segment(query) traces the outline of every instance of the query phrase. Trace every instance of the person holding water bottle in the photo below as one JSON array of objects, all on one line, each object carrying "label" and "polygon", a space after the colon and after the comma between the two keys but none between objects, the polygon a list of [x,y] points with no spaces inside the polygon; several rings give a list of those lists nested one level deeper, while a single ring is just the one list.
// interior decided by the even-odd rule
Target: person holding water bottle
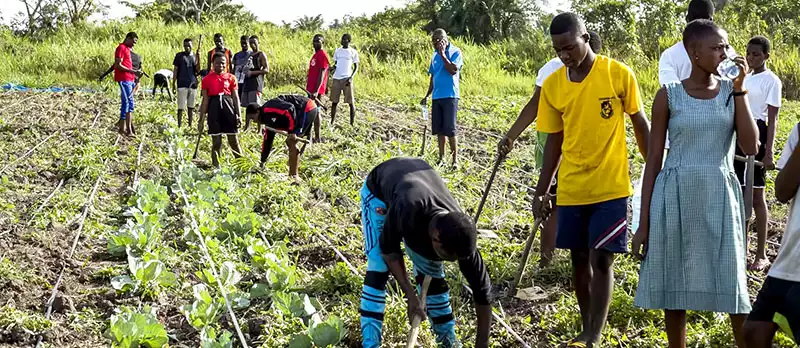
[{"label": "person holding water bottle", "polygon": [[[737,346],[744,347],[743,322],[751,309],[745,264],[744,215],[741,189],[733,171],[734,138],[745,154],[755,154],[758,149],[758,130],[750,112],[744,75],[749,69],[744,57],[728,57],[725,52],[729,47],[727,33],[711,21],[701,19],[689,23],[683,32],[683,42],[692,60],[692,72],[688,79],[667,84],[656,94],[652,110],[652,129],[642,190],[640,223],[632,244],[633,253],[643,261],[634,305],[644,308],[664,310],[667,335],[670,347],[684,347],[686,342],[686,310],[729,313]],[[739,72],[733,80],[712,76],[722,73],[732,75],[723,62],[728,59],[735,63]],[[662,168],[664,148],[668,128],[671,147]]]}]

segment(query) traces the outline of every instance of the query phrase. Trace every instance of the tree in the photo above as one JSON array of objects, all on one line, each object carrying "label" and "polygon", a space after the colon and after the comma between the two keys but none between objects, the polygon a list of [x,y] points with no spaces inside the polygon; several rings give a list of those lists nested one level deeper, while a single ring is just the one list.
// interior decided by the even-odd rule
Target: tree
[{"label": "tree", "polygon": [[54,33],[65,19],[64,15],[59,7],[57,0],[20,0],[24,6],[26,12],[20,12],[12,21],[12,26],[17,34],[33,37],[42,38],[47,35]]},{"label": "tree", "polygon": [[242,4],[233,4],[231,0],[156,0],[151,2],[143,4],[135,4],[129,1],[121,1],[121,3],[129,7],[135,11],[137,17],[152,18],[161,18],[165,23],[180,22],[187,23],[192,22],[200,24],[206,21],[222,21],[245,22],[255,21],[255,16],[244,8]]},{"label": "tree", "polygon": [[573,11],[582,15],[589,30],[597,31],[604,41],[604,46],[615,52],[621,52],[628,53],[640,51],[638,40],[636,21],[634,10],[636,5],[635,0],[575,0],[573,3]]},{"label": "tree", "polygon": [[295,20],[293,28],[296,30],[309,31],[317,31],[321,29],[324,24],[324,20],[321,14],[314,16],[304,16]]},{"label": "tree", "polygon": [[94,14],[105,10],[108,7],[95,0],[66,0],[64,1],[66,17],[66,21],[73,25],[76,25],[86,21],[88,17]]},{"label": "tree", "polygon": [[[530,0],[445,0],[441,5],[436,22],[451,34],[457,36],[468,36],[478,43],[486,43],[496,40],[521,37],[531,29],[532,20],[539,10],[535,3]],[[436,6],[438,1],[427,1],[423,0],[421,6]]]}]

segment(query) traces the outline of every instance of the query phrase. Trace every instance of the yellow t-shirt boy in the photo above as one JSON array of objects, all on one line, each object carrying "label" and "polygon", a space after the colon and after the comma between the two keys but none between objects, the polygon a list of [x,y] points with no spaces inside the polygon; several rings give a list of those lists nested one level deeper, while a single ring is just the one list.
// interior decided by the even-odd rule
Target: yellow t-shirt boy
[{"label": "yellow t-shirt boy", "polygon": [[597,55],[591,70],[581,83],[569,81],[567,67],[562,67],[547,78],[543,84],[538,110],[537,130],[547,133],[557,133],[563,131],[562,158],[558,176],[558,206],[588,205],[628,197],[633,193],[630,181],[624,114],[632,115],[642,110],[642,104],[636,78],[631,69],[623,63],[602,55]]}]

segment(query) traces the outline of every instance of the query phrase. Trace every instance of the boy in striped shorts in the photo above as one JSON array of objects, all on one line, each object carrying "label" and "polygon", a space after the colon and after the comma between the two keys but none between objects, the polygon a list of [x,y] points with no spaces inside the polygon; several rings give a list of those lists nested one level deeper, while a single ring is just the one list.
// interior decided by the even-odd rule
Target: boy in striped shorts
[{"label": "boy in striped shorts", "polygon": [[[418,315],[422,318],[429,317],[437,343],[441,347],[460,347],[455,334],[455,320],[450,303],[449,289],[444,277],[443,260],[456,262],[473,291],[477,316],[477,331],[475,347],[488,347],[491,317],[490,295],[491,285],[487,269],[476,246],[477,230],[471,218],[463,213],[441,178],[425,161],[415,158],[395,158],[378,165],[369,174],[361,190],[363,235],[368,262],[360,306],[363,347],[372,348],[381,346],[382,325],[386,303],[386,285],[391,272],[408,299],[409,320]],[[408,278],[403,259],[401,244],[405,244],[405,252],[411,259],[417,284],[421,284],[426,275],[432,277],[425,302],[421,303]]]}]

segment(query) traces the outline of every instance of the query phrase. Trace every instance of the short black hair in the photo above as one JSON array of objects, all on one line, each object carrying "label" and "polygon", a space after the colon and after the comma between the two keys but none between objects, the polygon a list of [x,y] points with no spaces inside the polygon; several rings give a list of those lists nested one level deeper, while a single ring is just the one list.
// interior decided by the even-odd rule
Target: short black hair
[{"label": "short black hair", "polygon": [[324,36],[321,34],[315,34],[313,38],[313,40],[322,39],[324,40]]},{"label": "short black hair", "polygon": [[252,35],[248,38],[251,40],[256,39],[254,40],[258,40],[259,39],[257,35]]},{"label": "short black hair", "polygon": [[582,33],[586,31],[584,22],[579,18],[577,14],[570,12],[564,12],[554,17],[552,21],[549,29],[550,35],[557,35],[569,33]]},{"label": "short black hair", "polygon": [[221,52],[217,52],[213,54],[212,58],[212,62],[216,60],[218,58],[226,58],[225,54]]},{"label": "short black hair", "polygon": [[182,41],[185,43],[187,42],[191,42],[193,41],[192,38],[186,38]]},{"label": "short black hair", "polygon": [[590,30],[588,32],[590,36],[589,44],[593,52],[597,54],[598,52],[599,54],[602,49],[603,45],[602,39],[596,31]]},{"label": "short black hair", "polygon": [[214,40],[221,38],[223,38],[223,35],[220,33],[215,33],[213,39],[214,37]]},{"label": "short black hair", "polygon": [[450,212],[438,218],[435,226],[439,231],[439,238],[443,249],[450,254],[453,254],[460,258],[468,257],[474,253],[476,249],[477,237],[477,230],[475,224],[470,216],[462,212]]},{"label": "short black hair", "polygon": [[351,41],[351,35],[349,33],[345,33],[344,35],[343,33],[342,39],[346,39],[347,41]]},{"label": "short black hair", "polygon": [[760,36],[755,36],[748,41],[748,45],[758,45],[762,47],[762,52],[766,54],[769,54],[771,50],[771,44],[768,38],[767,37],[758,35]]},{"label": "short black hair", "polygon": [[688,6],[687,15],[687,21],[691,22],[698,19],[703,19],[712,20],[715,12],[715,8],[714,3],[710,0],[691,0]]},{"label": "short black hair", "polygon": [[693,43],[698,40],[713,34],[719,32],[720,27],[716,25],[713,21],[706,19],[699,19],[691,22],[687,25],[683,32],[682,41],[685,47],[689,47]]},{"label": "short black hair", "polygon": [[246,35],[242,35],[240,38],[240,40],[248,40],[248,36]]},{"label": "short black hair", "polygon": [[127,33],[125,39],[138,39],[138,36],[135,31],[134,33],[133,31]]}]

